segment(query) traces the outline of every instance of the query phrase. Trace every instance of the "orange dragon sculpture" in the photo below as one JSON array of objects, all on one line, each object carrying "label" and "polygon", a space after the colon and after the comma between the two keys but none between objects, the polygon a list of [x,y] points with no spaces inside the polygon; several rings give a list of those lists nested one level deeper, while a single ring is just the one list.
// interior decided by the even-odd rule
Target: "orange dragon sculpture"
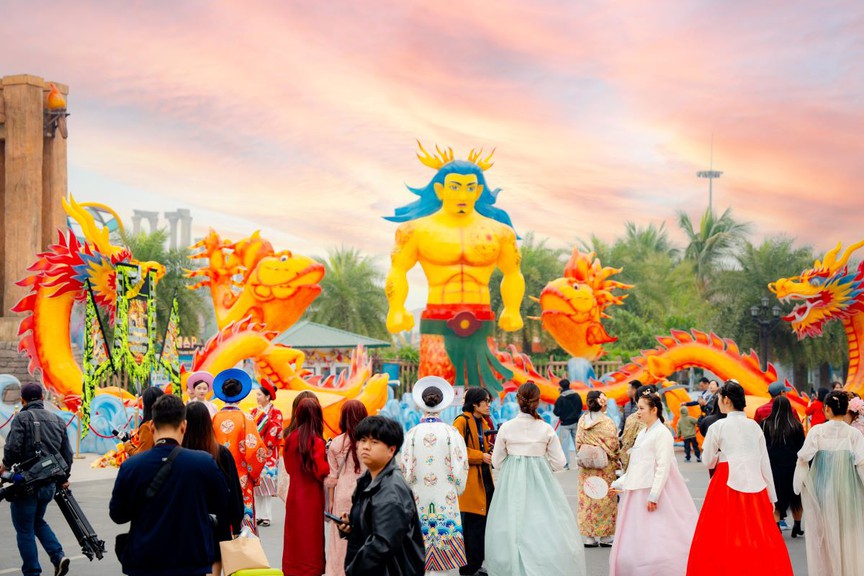
[{"label": "orange dragon sculpture", "polygon": [[[659,347],[647,350],[602,380],[570,383],[583,397],[592,389],[600,390],[621,405],[629,399],[626,394],[629,381],[637,379],[646,384],[657,384],[661,387],[668,386],[667,376],[693,366],[711,371],[723,380],[734,379],[741,383],[748,395],[748,410],[752,410],[770,399],[766,388],[777,379],[776,369],[770,363],[764,373],[759,366],[759,359],[753,350],[744,355],[732,340],[701,331],[672,330],[670,335],[657,337]],[[627,295],[614,295],[611,290],[625,290],[632,287],[610,279],[621,270],[602,266],[593,252],[585,254],[576,249],[565,268],[564,277],[548,282],[538,300],[542,311],[540,320],[559,345],[573,355],[592,361],[603,355],[603,344],[616,340],[599,324],[609,306],[622,304]],[[538,373],[527,356],[511,348],[509,352],[499,351],[499,359],[515,374],[504,390],[510,390],[529,379],[534,381],[541,389],[541,399],[553,403],[559,395],[558,379],[551,371],[544,376]],[[680,404],[691,400],[685,390],[676,388],[666,392],[667,403],[677,419]],[[789,396],[798,411],[806,409],[806,400],[793,392]]]},{"label": "orange dragon sculpture", "polygon": [[813,267],[802,272],[799,276],[779,279],[769,285],[769,289],[783,302],[800,302],[784,320],[788,321],[799,339],[821,336],[825,323],[832,320],[840,320],[847,336],[849,351],[849,370],[844,389],[864,395],[864,373],[861,369],[864,334],[864,260],[850,272],[849,261],[852,254],[864,245],[862,241],[848,247],[841,255],[841,243],[825,255],[822,261],[816,260]]},{"label": "orange dragon sculpture", "polygon": [[30,288],[29,293],[13,307],[13,311],[26,314],[19,326],[19,349],[29,357],[29,370],[33,375],[37,370],[41,372],[45,386],[55,394],[70,411],[76,411],[80,405],[83,379],[83,374],[73,355],[70,338],[70,321],[74,303],[83,301],[86,295],[86,283],[90,283],[96,302],[113,316],[116,303],[115,266],[120,263],[138,264],[142,269],[142,283],[149,270],[155,270],[157,281],[164,276],[165,268],[157,262],[137,262],[127,247],[111,245],[108,228],[98,228],[94,219],[85,208],[88,204],[78,204],[72,197],[62,202],[68,216],[80,224],[85,240],[80,241],[71,230],[60,232],[58,242],[39,255],[37,260],[28,270],[32,273],[17,284]]},{"label": "orange dragon sculpture", "polygon": [[[189,272],[190,277],[201,280],[189,289],[208,287],[213,300],[219,333],[208,341],[194,356],[192,371],[204,370],[215,374],[248,359],[253,360],[260,377],[265,378],[284,391],[278,394],[276,403],[286,416],[290,415],[292,402],[297,393],[306,390],[314,392],[321,402],[325,419],[325,432],[329,435],[339,434],[338,422],[342,404],[348,399],[357,399],[365,404],[370,414],[376,414],[387,401],[387,375],[372,375],[371,361],[362,348],[354,352],[348,376],[318,384],[303,378],[309,374],[302,369],[305,357],[301,351],[274,342],[275,337],[295,323],[321,291],[318,282],[324,277],[324,267],[314,260],[287,250],[277,252],[257,231],[250,237],[235,243],[222,238],[212,230],[208,236],[192,247],[198,251],[191,258],[208,260],[205,267]],[[189,374],[183,374],[182,379],[184,387]]]}]

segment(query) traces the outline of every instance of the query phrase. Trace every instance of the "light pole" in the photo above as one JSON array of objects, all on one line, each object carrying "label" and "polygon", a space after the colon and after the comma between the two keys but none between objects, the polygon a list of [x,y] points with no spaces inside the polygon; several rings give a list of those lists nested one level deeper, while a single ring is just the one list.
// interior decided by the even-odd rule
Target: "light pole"
[{"label": "light pole", "polygon": [[767,370],[768,358],[768,337],[773,330],[778,325],[780,320],[781,310],[779,306],[775,304],[769,311],[769,297],[763,296],[761,300],[761,305],[753,305],[750,310],[752,318],[759,328],[760,356],[761,368],[763,372]]},{"label": "light pole", "polygon": [[707,178],[709,181],[709,211],[713,211],[713,179],[721,177],[724,172],[713,170],[713,135],[712,133],[711,142],[711,149],[709,170],[697,172],[697,178]]}]

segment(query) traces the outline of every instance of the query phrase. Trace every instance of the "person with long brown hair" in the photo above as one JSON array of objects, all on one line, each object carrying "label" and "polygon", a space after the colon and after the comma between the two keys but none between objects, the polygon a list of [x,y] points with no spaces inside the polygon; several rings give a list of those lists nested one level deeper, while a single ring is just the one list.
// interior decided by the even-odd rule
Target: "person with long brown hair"
[{"label": "person with long brown hair", "polygon": [[563,470],[566,460],[557,434],[539,415],[540,389],[530,380],[519,387],[516,398],[521,412],[517,417],[503,424],[499,430],[492,456],[492,465],[498,472],[498,478],[488,517],[486,532],[486,564],[490,573],[499,576],[521,576],[527,574],[542,574],[546,576],[585,576],[586,570],[584,550],[575,518],[559,483],[551,473]]},{"label": "person with long brown hair", "polygon": [[285,576],[320,576],[324,571],[325,563],[324,540],[324,509],[325,503],[323,482],[330,471],[326,456],[325,443],[323,436],[323,416],[321,407],[317,399],[303,398],[292,416],[293,430],[285,440],[284,459],[286,470],[291,479],[286,500],[282,569]]},{"label": "person with long brown hair", "polygon": [[[356,426],[368,415],[366,407],[362,402],[353,399],[345,401],[341,410],[339,426],[342,433],[333,439],[327,452],[327,456],[330,472],[324,483],[327,492],[328,512],[339,517],[350,512],[352,504],[352,498],[359,476],[367,470],[360,460],[357,451]],[[331,523],[326,556],[326,576],[345,576],[344,566],[347,546],[347,541],[340,538],[338,527],[335,523]]]},{"label": "person with long brown hair", "polygon": [[244,514],[243,493],[233,456],[229,449],[217,443],[209,410],[206,404],[202,402],[190,402],[186,408],[186,421],[187,425],[181,446],[185,448],[207,452],[213,457],[226,480],[230,495],[226,508],[228,513],[225,518],[219,518],[214,533],[215,543],[214,550],[216,558],[213,567],[212,575],[217,576],[221,573],[221,556],[219,542],[232,540],[233,536],[239,533]]}]

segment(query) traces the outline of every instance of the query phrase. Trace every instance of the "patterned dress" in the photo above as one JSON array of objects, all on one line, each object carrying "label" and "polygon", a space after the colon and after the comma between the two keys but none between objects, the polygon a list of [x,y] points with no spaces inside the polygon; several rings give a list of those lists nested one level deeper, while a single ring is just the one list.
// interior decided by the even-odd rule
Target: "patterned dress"
[{"label": "patterned dress", "polygon": [[254,510],[254,487],[258,482],[267,458],[267,450],[251,417],[240,410],[236,404],[228,404],[219,411],[213,418],[213,424],[217,442],[225,447],[231,452],[234,459],[243,493],[244,507],[244,517],[242,525],[249,528],[253,533],[257,534]]},{"label": "patterned dress", "polygon": [[280,449],[282,444],[283,417],[280,410],[271,403],[262,409],[257,407],[253,409],[251,415],[255,422],[260,436],[267,450],[267,455],[259,483],[255,489],[255,495],[260,496],[276,496],[278,467],[278,462],[280,455]]},{"label": "patterned dress", "polygon": [[597,469],[579,468],[578,519],[578,525],[583,536],[595,538],[607,538],[614,536],[617,514],[617,497],[611,494],[602,499],[592,499],[584,493],[584,484],[586,479],[597,475],[609,484],[616,480],[615,472],[618,466],[619,442],[616,427],[612,419],[600,412],[590,412],[580,417],[576,439],[577,451],[582,445],[600,446],[608,455],[608,463],[605,468]]},{"label": "patterned dress", "polygon": [[449,571],[466,565],[466,560],[458,497],[465,488],[469,468],[464,440],[455,428],[442,422],[437,414],[429,415],[407,433],[402,452],[402,469],[406,481],[414,493],[426,550],[425,572]]}]

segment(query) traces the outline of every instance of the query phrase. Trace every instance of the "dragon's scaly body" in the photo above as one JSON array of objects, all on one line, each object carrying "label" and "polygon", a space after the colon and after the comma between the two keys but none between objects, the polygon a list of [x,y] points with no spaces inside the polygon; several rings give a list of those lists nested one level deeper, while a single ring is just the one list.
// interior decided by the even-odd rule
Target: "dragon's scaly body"
[{"label": "dragon's scaly body", "polygon": [[118,263],[137,263],[144,269],[143,279],[147,270],[155,270],[159,280],[164,274],[164,267],[157,263],[139,263],[135,261],[127,248],[111,245],[107,228],[98,228],[92,216],[71,197],[69,202],[63,201],[64,208],[69,216],[80,224],[85,240],[80,242],[71,230],[59,233],[58,243],[51,246],[47,252],[39,254],[36,262],[27,270],[32,273],[17,284],[30,288],[29,293],[16,304],[12,311],[26,314],[19,326],[19,350],[25,352],[30,360],[29,367],[30,373],[41,372],[45,386],[56,394],[70,410],[75,411],[80,404],[83,375],[73,356],[70,339],[70,319],[74,303],[84,300],[88,281],[93,291],[97,304],[105,308],[113,316],[116,302],[115,267]]}]

